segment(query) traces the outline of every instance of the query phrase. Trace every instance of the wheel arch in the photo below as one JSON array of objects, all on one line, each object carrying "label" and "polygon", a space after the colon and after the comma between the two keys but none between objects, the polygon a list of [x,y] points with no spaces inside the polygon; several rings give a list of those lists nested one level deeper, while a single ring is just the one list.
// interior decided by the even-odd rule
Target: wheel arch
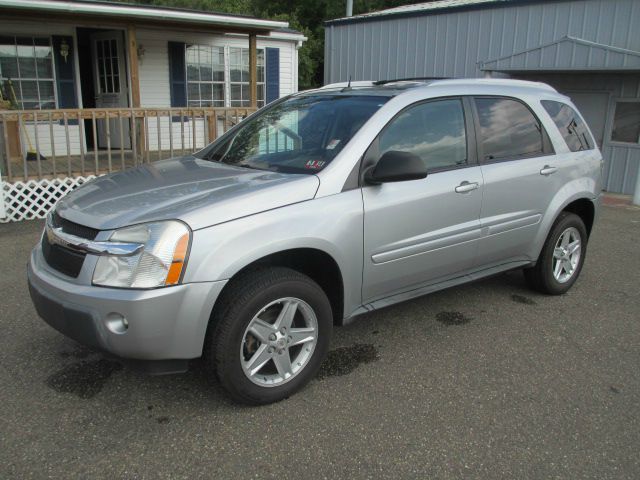
[{"label": "wheel arch", "polygon": [[577,214],[583,221],[587,229],[587,234],[590,235],[597,215],[597,198],[594,193],[595,189],[595,183],[586,185],[581,182],[577,183],[571,182],[564,187],[556,196],[550,204],[548,209],[541,222],[541,227],[538,232],[530,257],[534,263],[539,256],[548,235],[557,219],[561,213],[566,211]]},{"label": "wheel arch", "polygon": [[593,201],[587,198],[583,197],[572,201],[564,207],[562,211],[565,211],[573,213],[579,216],[582,220],[587,230],[587,235],[590,236],[593,227],[595,216],[595,206]]},{"label": "wheel arch", "polygon": [[339,265],[332,255],[321,249],[309,247],[297,247],[270,253],[252,261],[240,269],[232,275],[215,302],[212,313],[220,304],[226,293],[230,291],[237,282],[242,280],[245,275],[250,275],[252,271],[276,266],[290,268],[309,277],[319,285],[328,297],[332,309],[334,324],[341,324],[344,316],[344,279]]}]

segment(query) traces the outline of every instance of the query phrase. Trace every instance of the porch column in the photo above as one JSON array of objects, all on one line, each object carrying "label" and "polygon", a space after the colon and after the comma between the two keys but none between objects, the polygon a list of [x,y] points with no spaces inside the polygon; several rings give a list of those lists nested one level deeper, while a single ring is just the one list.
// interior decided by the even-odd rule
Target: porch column
[{"label": "porch column", "polygon": [[249,62],[250,84],[250,105],[253,109],[257,107],[257,39],[256,34],[249,34]]},{"label": "porch column", "polygon": [[[7,217],[4,199],[4,192],[2,176],[2,172],[0,170],[0,219],[3,219]],[[11,161],[9,160],[11,159],[7,158],[7,162]],[[5,128],[4,124],[2,128]]]},{"label": "porch column", "polygon": [[[127,27],[127,34],[128,40],[127,44],[130,72],[131,107],[138,108],[141,106],[140,97],[139,67],[138,62],[138,48],[136,34],[136,27],[130,23]],[[138,164],[138,153],[144,162],[146,146],[145,130],[143,125],[144,119],[138,119],[132,114],[130,126],[132,135],[131,142],[134,158],[134,162]],[[136,149],[133,145],[137,145]]]},{"label": "porch column", "polygon": [[130,65],[131,88],[132,108],[140,107],[140,90],[139,79],[138,56],[138,49],[136,35],[136,29],[134,25],[127,25],[128,39],[128,54]]}]

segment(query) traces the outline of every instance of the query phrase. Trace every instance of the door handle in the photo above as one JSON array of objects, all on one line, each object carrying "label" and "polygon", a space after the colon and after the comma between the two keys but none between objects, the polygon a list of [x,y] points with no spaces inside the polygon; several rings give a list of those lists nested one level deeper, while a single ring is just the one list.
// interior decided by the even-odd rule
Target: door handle
[{"label": "door handle", "polygon": [[546,165],[540,170],[540,174],[544,176],[548,176],[556,172],[557,170],[557,168],[552,166]]},{"label": "door handle", "polygon": [[458,193],[467,193],[471,191],[476,190],[479,186],[478,182],[473,182],[471,183],[467,181],[463,181],[459,186],[455,187],[455,192]]}]

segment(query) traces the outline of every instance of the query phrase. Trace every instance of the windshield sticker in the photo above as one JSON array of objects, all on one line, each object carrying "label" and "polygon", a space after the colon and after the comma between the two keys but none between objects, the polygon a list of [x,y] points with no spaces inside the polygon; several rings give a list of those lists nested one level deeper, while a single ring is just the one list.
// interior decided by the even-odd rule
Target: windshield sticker
[{"label": "windshield sticker", "polygon": [[315,160],[310,160],[306,162],[305,168],[310,169],[316,170],[320,169],[324,166],[326,162],[325,161]]},{"label": "windshield sticker", "polygon": [[340,142],[340,139],[334,139],[330,141],[326,148],[328,150],[332,150],[337,147]]}]

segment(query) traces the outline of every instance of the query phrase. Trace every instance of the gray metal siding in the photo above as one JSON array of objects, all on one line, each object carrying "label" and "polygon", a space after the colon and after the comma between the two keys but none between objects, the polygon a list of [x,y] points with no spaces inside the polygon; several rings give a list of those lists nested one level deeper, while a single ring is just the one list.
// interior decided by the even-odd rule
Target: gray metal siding
[{"label": "gray metal siding", "polygon": [[500,58],[487,61],[481,63],[481,69],[487,71],[559,71],[578,70],[603,71],[640,71],[640,54],[629,50],[621,49],[566,36],[555,42]]},{"label": "gray metal siding", "polygon": [[609,146],[604,149],[603,154],[607,160],[607,168],[604,188],[608,191],[632,195],[634,193],[635,185],[640,163],[640,149],[615,146]]},{"label": "gray metal siding", "polygon": [[[479,77],[485,75],[480,63],[510,57],[500,67],[515,74],[517,68],[531,70],[541,66],[548,71],[561,66],[563,70],[585,70],[585,65],[601,64],[601,69],[637,66],[638,58],[632,52],[640,52],[640,36],[636,27],[640,24],[640,0],[572,0],[513,5],[504,4],[497,7],[395,18],[389,17],[357,23],[331,24],[326,27],[325,83],[345,81],[351,76],[353,80],[362,80],[419,77]],[[640,98],[640,72],[633,75],[609,74],[556,75],[531,71],[521,78],[544,81],[553,85],[560,91],[609,92],[609,104],[602,148],[605,160],[604,181],[605,190],[632,194],[640,163],[640,146],[610,143],[614,98]],[[612,50],[590,45],[590,42],[632,51],[621,55]],[[567,36],[587,42],[562,42],[552,45]],[[532,51],[522,55],[514,55],[528,50]]]},{"label": "gray metal siding", "polygon": [[[554,42],[567,35],[593,42],[640,52],[640,37],[634,29],[640,22],[640,3],[636,0],[576,0],[517,5],[399,18],[386,18],[375,21],[327,26],[325,36],[327,41],[325,83],[344,81],[351,75],[353,80],[377,79],[390,77],[439,76],[474,77],[482,75],[478,62],[496,59]],[[544,61],[552,62],[563,59],[555,55]]]}]

